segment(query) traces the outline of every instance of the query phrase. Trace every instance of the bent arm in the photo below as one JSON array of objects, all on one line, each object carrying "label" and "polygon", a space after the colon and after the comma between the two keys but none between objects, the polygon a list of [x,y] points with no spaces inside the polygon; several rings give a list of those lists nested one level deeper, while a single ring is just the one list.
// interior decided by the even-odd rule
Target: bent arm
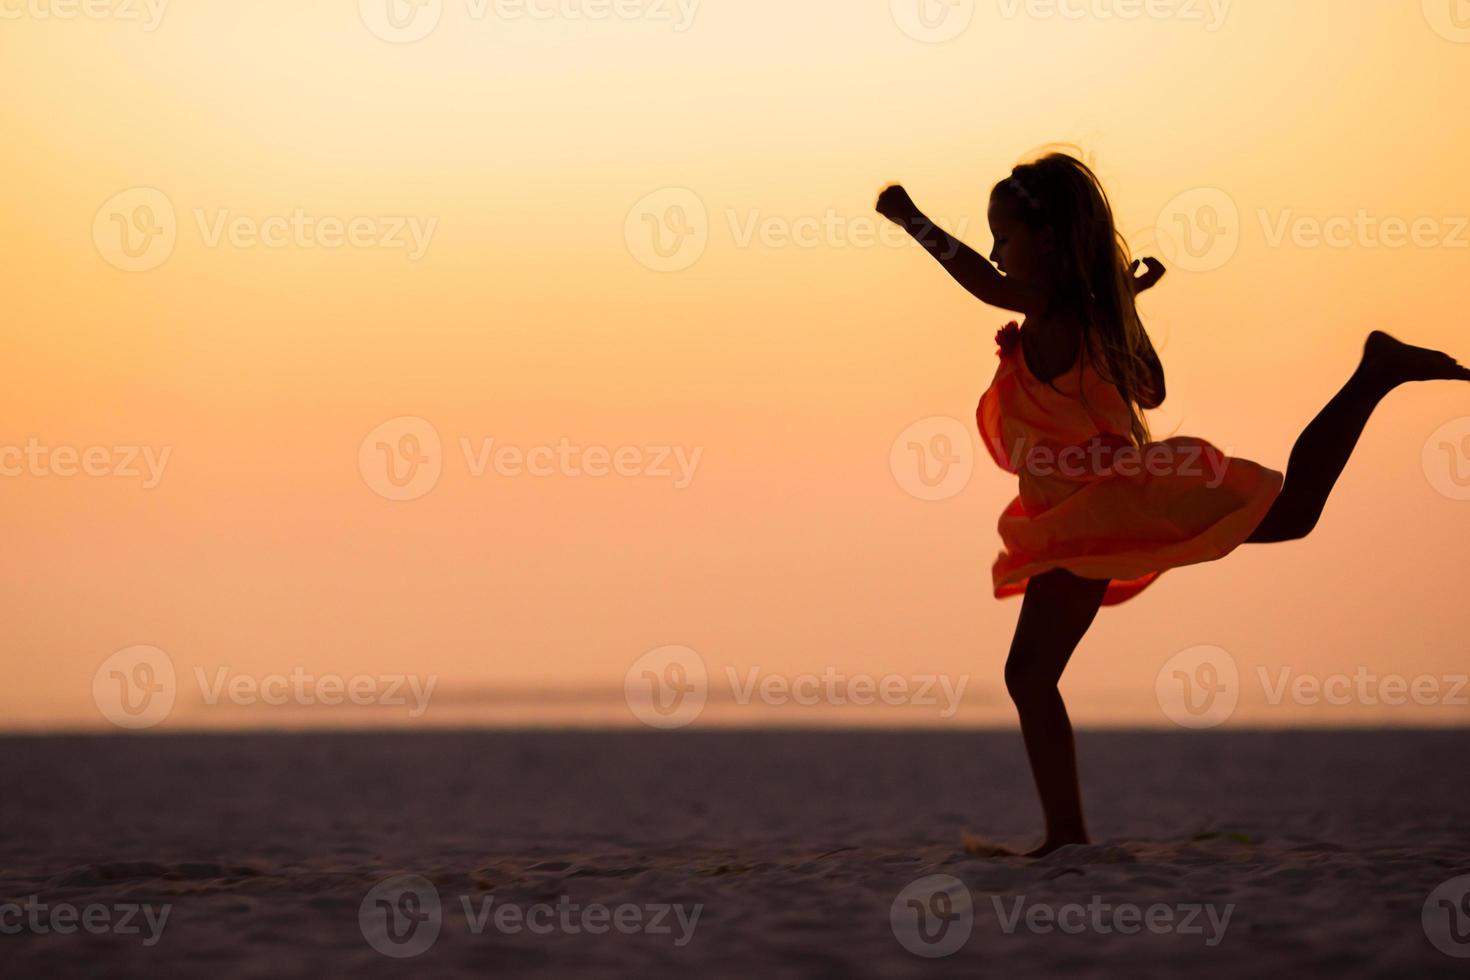
[{"label": "bent arm", "polygon": [[[1146,409],[1153,409],[1161,406],[1166,396],[1164,369],[1147,333],[1143,331],[1143,345],[1140,353],[1150,372],[1150,383],[1146,390],[1138,393],[1137,399],[1140,406]],[[1154,257],[1145,256],[1131,264],[1130,269],[1136,294],[1150,289],[1160,281],[1167,271],[1163,263]]]},{"label": "bent arm", "polygon": [[1162,364],[1146,332],[1143,332],[1143,348],[1140,352],[1150,371],[1151,378],[1147,390],[1137,393],[1137,402],[1143,409],[1156,409],[1162,405],[1166,396],[1165,374]]},{"label": "bent arm", "polygon": [[901,222],[901,226],[933,257],[956,282],[977,298],[989,305],[1014,312],[1029,313],[1039,312],[1043,304],[1040,296],[1032,290],[1012,282],[976,251],[938,226],[922,213],[916,213]]}]

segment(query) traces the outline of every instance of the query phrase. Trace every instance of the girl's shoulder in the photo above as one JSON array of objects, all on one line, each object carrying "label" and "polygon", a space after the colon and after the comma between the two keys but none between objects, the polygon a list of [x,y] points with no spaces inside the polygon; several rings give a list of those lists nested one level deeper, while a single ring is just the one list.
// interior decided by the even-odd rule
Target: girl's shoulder
[{"label": "girl's shoulder", "polygon": [[1078,319],[1056,312],[1027,317],[1020,330],[1020,350],[1029,373],[1042,383],[1050,383],[1076,366],[1081,353],[1084,332]]}]

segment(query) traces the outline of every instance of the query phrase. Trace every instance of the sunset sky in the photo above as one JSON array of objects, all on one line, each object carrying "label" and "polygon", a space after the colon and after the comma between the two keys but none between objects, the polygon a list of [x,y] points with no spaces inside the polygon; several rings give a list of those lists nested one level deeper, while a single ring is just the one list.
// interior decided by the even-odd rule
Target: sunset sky
[{"label": "sunset sky", "polygon": [[[785,709],[712,701],[700,723],[1013,724],[1000,672],[1020,603],[990,597],[997,519],[1016,487],[979,452],[972,413],[996,366],[993,335],[1010,317],[970,298],[918,249],[898,242],[871,210],[879,189],[899,180],[923,209],[985,253],[988,189],[1040,146],[1074,143],[1096,164],[1134,251],[1161,256],[1173,271],[1141,307],[1169,374],[1169,402],[1150,418],[1156,434],[1201,435],[1233,454],[1282,469],[1298,432],[1349,373],[1370,328],[1470,358],[1464,296],[1470,262],[1470,135],[1459,100],[1470,87],[1470,19],[1449,2],[1159,0],[1141,17],[1126,0],[929,4],[882,0],[524,0],[137,2],[96,0],[100,16],[65,17],[62,0],[0,0],[0,112],[9,178],[0,192],[4,383],[0,388],[0,613],[5,621],[0,727],[111,729],[93,699],[100,664],[135,644],[165,650],[181,680],[169,727],[638,722],[621,701],[630,666],[667,644],[695,650],[713,675],[968,677],[963,707],[948,721],[921,707]],[[1455,676],[1469,672],[1466,544],[1470,518],[1470,388],[1445,384],[1398,391],[1378,411],[1314,536],[1169,573],[1138,600],[1103,612],[1062,683],[1079,724],[1167,725],[1154,680],[1171,656],[1201,645],[1227,650],[1247,679],[1233,724],[1465,724],[1465,704],[1268,704],[1259,674]],[[428,711],[208,705],[201,701],[194,669],[213,677],[305,673],[437,678]],[[973,473],[936,501],[904,467],[900,433],[958,419]],[[418,451],[427,485],[394,484],[381,461]]]}]

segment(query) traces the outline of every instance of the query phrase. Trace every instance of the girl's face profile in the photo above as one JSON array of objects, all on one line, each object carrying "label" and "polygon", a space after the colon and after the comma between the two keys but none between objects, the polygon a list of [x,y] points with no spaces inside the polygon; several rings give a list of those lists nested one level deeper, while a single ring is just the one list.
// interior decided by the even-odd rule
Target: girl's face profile
[{"label": "girl's face profile", "polygon": [[1043,236],[1040,229],[1033,228],[1020,218],[1014,205],[1005,198],[992,195],[988,211],[988,218],[994,242],[989,258],[1003,274],[1019,282],[1040,283],[1044,248]]}]

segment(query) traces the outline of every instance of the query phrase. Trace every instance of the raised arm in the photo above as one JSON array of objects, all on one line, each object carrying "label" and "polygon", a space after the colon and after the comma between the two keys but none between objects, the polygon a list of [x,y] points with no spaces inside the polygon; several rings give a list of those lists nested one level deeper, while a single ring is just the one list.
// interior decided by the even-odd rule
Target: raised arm
[{"label": "raised arm", "polygon": [[891,185],[880,194],[877,204],[878,212],[903,228],[964,288],[984,303],[1006,310],[1025,313],[1039,312],[1044,306],[1044,298],[1031,289],[1010,281],[977,252],[945,231],[920,212],[902,185]]}]

